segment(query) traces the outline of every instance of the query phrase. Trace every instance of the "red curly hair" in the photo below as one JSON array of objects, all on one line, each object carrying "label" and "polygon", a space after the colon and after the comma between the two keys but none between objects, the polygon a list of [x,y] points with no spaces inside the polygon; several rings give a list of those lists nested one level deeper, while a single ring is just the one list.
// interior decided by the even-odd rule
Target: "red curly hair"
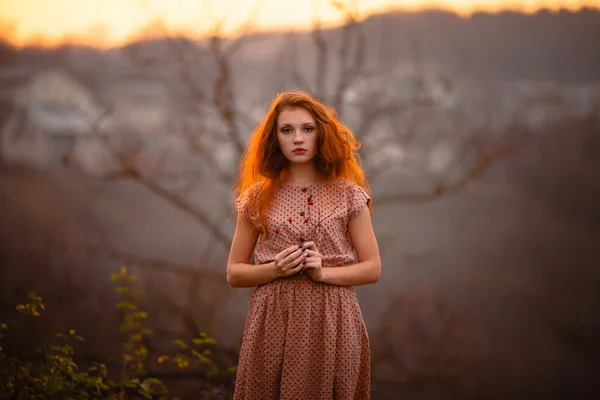
[{"label": "red curly hair", "polygon": [[255,201],[249,201],[245,207],[257,207],[259,227],[266,237],[268,233],[266,227],[266,216],[278,187],[274,184],[287,176],[289,161],[279,149],[276,128],[279,116],[284,108],[304,107],[313,117],[317,127],[317,153],[312,161],[321,178],[326,181],[332,181],[338,179],[346,179],[358,185],[370,194],[370,190],[357,151],[360,147],[351,130],[339,121],[335,111],[303,91],[278,93],[272,103],[269,110],[250,138],[241,161],[234,197],[237,197],[252,188],[257,189],[252,197]]}]

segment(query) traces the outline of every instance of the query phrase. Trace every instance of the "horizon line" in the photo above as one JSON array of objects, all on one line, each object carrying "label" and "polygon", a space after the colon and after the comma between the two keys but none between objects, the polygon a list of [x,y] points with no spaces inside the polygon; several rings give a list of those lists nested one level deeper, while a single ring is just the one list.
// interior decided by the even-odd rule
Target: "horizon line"
[{"label": "horizon line", "polygon": [[[555,7],[546,6],[528,10],[524,7],[506,7],[495,10],[489,10],[482,8],[475,8],[467,12],[461,12],[455,8],[442,6],[435,6],[416,8],[401,6],[394,6],[384,10],[375,11],[367,14],[357,20],[359,24],[372,17],[390,14],[425,14],[433,12],[440,12],[456,16],[464,20],[468,20],[475,16],[482,15],[498,15],[510,13],[532,16],[544,12],[556,15],[566,12],[575,14],[585,11],[594,11],[600,13],[600,6],[581,5],[570,7],[564,5]],[[0,43],[3,42],[13,48],[19,50],[30,48],[38,48],[50,50],[68,46],[86,47],[104,51],[121,48],[144,41],[161,39],[165,37],[165,33],[151,32],[155,29],[150,22],[146,27],[113,44],[105,44],[93,43],[89,40],[82,38],[76,33],[71,33],[60,39],[48,39],[39,34],[34,35],[30,38],[17,42],[8,37],[0,34]],[[309,26],[298,26],[285,29],[280,27],[257,29],[251,28],[246,30],[238,29],[223,33],[220,36],[226,39],[233,39],[247,35],[298,33],[308,33],[313,29]],[[210,32],[198,33],[191,33],[184,30],[170,29],[167,33],[172,37],[189,39],[195,41],[207,40],[213,36]],[[344,26],[345,22],[336,21],[320,24],[323,30],[335,29]]]}]

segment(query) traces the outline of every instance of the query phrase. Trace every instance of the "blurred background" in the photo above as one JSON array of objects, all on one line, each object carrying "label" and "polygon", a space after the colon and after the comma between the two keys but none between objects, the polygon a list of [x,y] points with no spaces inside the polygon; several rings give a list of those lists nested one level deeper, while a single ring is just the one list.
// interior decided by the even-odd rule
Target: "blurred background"
[{"label": "blurred background", "polygon": [[[73,329],[86,340],[75,348],[79,363],[103,362],[119,381],[125,370],[119,295],[109,277],[124,266],[139,278],[134,285],[145,292],[139,301],[148,315],[143,324],[154,331],[143,338],[151,361],[161,354],[176,351],[175,339],[189,340],[204,332],[215,339],[211,357],[222,368],[236,365],[251,289],[230,289],[224,278],[235,219],[231,196],[239,159],[248,138],[279,90],[305,89],[335,108],[363,144],[360,153],[374,193],[373,221],[383,261],[383,275],[378,284],[356,288],[371,338],[373,399],[593,399],[600,390],[600,13],[598,1],[570,0],[307,1],[245,0],[123,0],[119,1],[3,0],[0,9],[0,321],[9,321],[31,290],[43,297],[46,309],[36,324],[14,329],[3,345],[5,352],[20,354],[38,343],[53,341],[55,333]],[[203,366],[184,368],[148,361],[147,373],[164,381],[182,399],[197,399],[203,384],[218,384],[226,397],[232,377],[206,375]]]}]

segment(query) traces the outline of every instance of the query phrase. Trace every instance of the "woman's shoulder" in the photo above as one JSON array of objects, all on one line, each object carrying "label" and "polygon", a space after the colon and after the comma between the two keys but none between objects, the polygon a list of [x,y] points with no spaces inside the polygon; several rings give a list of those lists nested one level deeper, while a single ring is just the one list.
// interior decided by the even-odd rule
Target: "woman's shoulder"
[{"label": "woman's shoulder", "polygon": [[365,206],[370,206],[371,200],[372,202],[371,196],[368,190],[360,185],[348,179],[341,178],[334,182],[339,190],[339,193],[341,197],[345,198],[345,202],[349,211],[350,216],[354,216],[356,214]]},{"label": "woman's shoulder", "polygon": [[344,191],[345,193],[364,192],[366,193],[366,189],[361,186],[358,184],[346,178],[339,178],[332,182],[334,186]]},{"label": "woman's shoulder", "polygon": [[251,185],[247,188],[241,193],[240,192],[240,196],[245,195],[256,195],[261,189],[264,184],[264,182],[256,182]]},{"label": "woman's shoulder", "polygon": [[262,182],[258,182],[253,184],[242,192],[238,194],[235,200],[235,204],[238,209],[243,209],[247,207],[251,202],[255,201],[262,187]]}]

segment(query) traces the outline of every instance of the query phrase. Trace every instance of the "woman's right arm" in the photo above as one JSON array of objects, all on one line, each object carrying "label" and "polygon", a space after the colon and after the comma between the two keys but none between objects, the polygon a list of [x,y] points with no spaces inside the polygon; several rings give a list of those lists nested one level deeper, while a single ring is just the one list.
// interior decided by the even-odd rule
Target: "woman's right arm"
[{"label": "woman's right arm", "polygon": [[275,257],[275,261],[264,264],[255,265],[249,264],[258,236],[258,230],[249,223],[245,219],[242,215],[238,214],[234,236],[232,241],[227,268],[227,283],[233,287],[252,287],[267,283],[281,277],[293,275],[302,269],[302,262],[306,256],[302,247],[293,246],[284,250]]},{"label": "woman's right arm", "polygon": [[238,214],[235,231],[231,246],[227,268],[227,283],[233,287],[252,287],[267,283],[277,278],[273,262],[260,265],[253,265],[249,264],[258,236],[258,230],[253,226],[240,214]]}]

